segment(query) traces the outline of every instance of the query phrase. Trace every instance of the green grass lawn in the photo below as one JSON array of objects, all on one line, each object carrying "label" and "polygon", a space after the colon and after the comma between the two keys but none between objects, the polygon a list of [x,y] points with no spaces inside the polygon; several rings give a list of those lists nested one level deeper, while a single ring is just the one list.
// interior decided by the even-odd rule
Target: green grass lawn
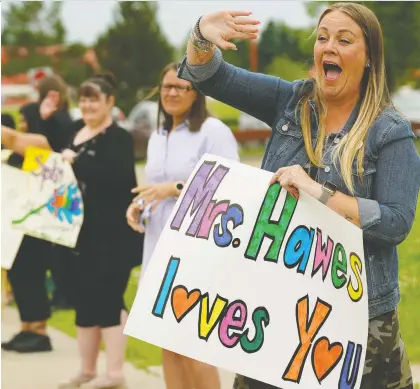
[{"label": "green grass lawn", "polygon": [[[417,215],[412,229],[409,236],[398,248],[400,261],[400,272],[399,277],[402,297],[399,309],[402,335],[407,348],[410,359],[414,362],[420,363],[420,311],[419,307],[420,295],[420,198],[417,208]],[[420,139],[416,139],[416,146],[420,155]]]},{"label": "green grass lawn", "polygon": [[219,119],[223,121],[226,120],[231,121],[235,120],[237,121],[239,117],[240,111],[228,105],[213,99],[208,99],[207,102],[207,106],[210,113]]}]

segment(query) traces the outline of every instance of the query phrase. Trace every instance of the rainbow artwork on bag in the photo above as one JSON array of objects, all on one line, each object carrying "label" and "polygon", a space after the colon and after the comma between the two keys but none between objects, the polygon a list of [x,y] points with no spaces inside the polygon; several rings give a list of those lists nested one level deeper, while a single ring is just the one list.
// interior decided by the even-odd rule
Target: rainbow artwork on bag
[{"label": "rainbow artwork on bag", "polygon": [[83,202],[81,192],[70,164],[62,159],[60,154],[47,150],[31,147],[26,151],[24,163],[22,168],[27,174],[27,187],[22,189],[19,194],[26,199],[20,201],[19,214],[11,220],[12,227],[26,234],[69,247],[75,247],[83,220]]}]

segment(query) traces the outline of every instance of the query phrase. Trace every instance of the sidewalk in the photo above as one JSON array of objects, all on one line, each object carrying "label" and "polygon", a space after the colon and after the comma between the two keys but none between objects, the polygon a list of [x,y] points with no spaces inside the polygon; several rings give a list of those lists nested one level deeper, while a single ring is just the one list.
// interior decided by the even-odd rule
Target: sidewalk
[{"label": "sidewalk", "polygon": [[[54,351],[45,353],[25,354],[2,351],[1,356],[2,367],[1,384],[1,389],[56,389],[59,382],[75,374],[79,367],[78,353],[76,340],[53,328],[49,327],[49,333],[52,339]],[[137,369],[131,364],[126,361],[125,368],[126,377],[129,389],[165,389],[161,367],[154,367],[150,373]],[[16,331],[19,327],[19,321],[17,312],[14,308],[6,307],[3,312],[2,319],[2,331],[1,335],[2,341],[8,340]],[[234,377],[234,373],[220,370],[222,389],[231,389]],[[101,351],[99,361],[99,373],[103,372],[105,367],[105,355]]]}]

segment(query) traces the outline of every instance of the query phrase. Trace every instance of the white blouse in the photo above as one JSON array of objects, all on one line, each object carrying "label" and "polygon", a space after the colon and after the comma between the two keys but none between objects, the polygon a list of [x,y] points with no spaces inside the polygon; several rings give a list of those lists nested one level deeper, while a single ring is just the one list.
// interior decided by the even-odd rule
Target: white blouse
[{"label": "white blouse", "polygon": [[[209,153],[232,160],[239,161],[238,148],[236,140],[229,127],[216,118],[208,117],[198,132],[190,132],[188,126],[188,121],[185,121],[170,133],[165,130],[160,129],[153,133],[149,139],[145,171],[147,184],[152,184],[165,182],[178,181],[186,182],[198,162],[205,153]],[[144,270],[149,262],[160,235],[163,230],[176,202],[176,198],[167,198],[159,203],[149,222],[145,234],[142,273],[144,275]]]}]

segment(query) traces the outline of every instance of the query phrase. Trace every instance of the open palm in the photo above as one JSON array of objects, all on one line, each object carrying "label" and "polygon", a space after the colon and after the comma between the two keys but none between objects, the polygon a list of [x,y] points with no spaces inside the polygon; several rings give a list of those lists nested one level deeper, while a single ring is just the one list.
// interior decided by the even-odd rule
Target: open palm
[{"label": "open palm", "polygon": [[236,50],[236,45],[228,41],[233,39],[244,40],[248,40],[257,39],[259,30],[256,26],[261,23],[258,20],[250,18],[251,13],[246,11],[220,11],[209,14],[202,17],[200,23],[200,31],[204,38],[223,49],[229,49]]}]

